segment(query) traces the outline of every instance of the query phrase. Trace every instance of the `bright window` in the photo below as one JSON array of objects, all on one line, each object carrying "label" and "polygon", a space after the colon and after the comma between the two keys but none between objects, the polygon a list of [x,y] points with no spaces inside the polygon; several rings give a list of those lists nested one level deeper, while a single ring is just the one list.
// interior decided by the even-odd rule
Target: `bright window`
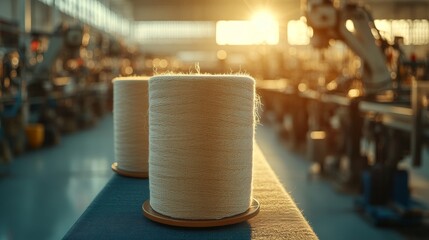
[{"label": "bright window", "polygon": [[141,22],[135,22],[134,27],[135,35],[138,40],[142,42],[151,42],[153,43],[165,41],[183,41],[195,39],[210,38],[214,37],[214,26],[212,22],[198,21],[145,21]]},{"label": "bright window", "polygon": [[306,45],[310,43],[311,28],[308,27],[306,23],[302,20],[292,20],[288,22],[287,27],[287,35],[288,43],[291,45]]},{"label": "bright window", "polygon": [[279,40],[279,29],[278,22],[273,20],[265,19],[256,19],[249,21],[218,21],[216,24],[216,43],[220,45],[257,45],[261,44],[274,45],[278,44]]},{"label": "bright window", "polygon": [[399,36],[404,38],[404,45],[424,45],[429,44],[429,21],[425,19],[417,20],[409,20],[404,19],[396,20],[384,20],[375,20],[375,24],[377,28],[380,32],[382,36],[388,40],[389,42],[393,42],[395,36]]}]

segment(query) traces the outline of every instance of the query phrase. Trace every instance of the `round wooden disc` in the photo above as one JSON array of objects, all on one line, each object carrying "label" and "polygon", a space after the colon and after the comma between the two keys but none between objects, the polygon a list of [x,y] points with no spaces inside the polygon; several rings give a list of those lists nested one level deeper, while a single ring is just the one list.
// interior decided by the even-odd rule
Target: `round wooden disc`
[{"label": "round wooden disc", "polygon": [[169,217],[161,214],[152,209],[150,205],[150,200],[147,200],[143,203],[142,208],[144,216],[148,218],[153,221],[163,224],[174,226],[199,228],[204,227],[212,227],[229,225],[234,224],[245,221],[255,216],[259,213],[260,207],[259,202],[255,199],[253,199],[252,203],[248,210],[243,213],[233,216],[220,219],[207,220],[205,219],[200,220],[178,219]]},{"label": "round wooden disc", "polygon": [[148,178],[148,172],[136,172],[123,170],[118,167],[118,163],[116,162],[114,162],[111,166],[112,170],[119,174],[127,177],[140,178]]}]

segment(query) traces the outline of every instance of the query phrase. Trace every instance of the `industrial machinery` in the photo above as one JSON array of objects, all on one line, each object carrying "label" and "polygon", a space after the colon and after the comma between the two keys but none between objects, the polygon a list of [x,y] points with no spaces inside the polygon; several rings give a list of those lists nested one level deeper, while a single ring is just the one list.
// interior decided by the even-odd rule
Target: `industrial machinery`
[{"label": "industrial machinery", "polygon": [[[79,51],[82,44],[83,30],[81,26],[77,25],[69,26],[65,24],[60,24],[51,36],[50,34],[44,34],[50,37],[48,48],[43,55],[43,60],[36,64],[35,65],[32,71],[32,79],[29,80],[27,84],[29,94],[34,96],[45,95],[52,88],[54,75],[53,67],[60,56],[65,60],[75,58],[79,55]],[[32,33],[38,37],[44,33]],[[35,44],[37,40],[32,43]]]},{"label": "industrial machinery", "polygon": [[0,20],[0,79],[1,83],[0,90],[0,162],[10,162],[13,154],[18,154],[24,151],[25,145],[24,120],[22,114],[22,97],[23,87],[21,73],[21,68],[22,64],[21,55],[18,46],[19,33],[17,23]]},{"label": "industrial machinery", "polygon": [[[84,84],[86,74],[86,70],[80,57],[80,51],[85,41],[83,27],[78,24],[74,25],[60,24],[53,34],[39,33],[33,33],[32,47],[35,63],[29,70],[32,76],[27,83],[27,89],[30,106],[30,122],[35,122],[42,123],[45,127],[46,144],[51,145],[58,143],[60,138],[60,133],[74,131],[81,120],[81,122],[91,121],[91,116],[87,117],[88,113],[85,108],[85,96],[79,87]],[[38,40],[44,36],[49,41],[47,49],[41,53],[37,53]],[[88,118],[84,120],[80,118]]]},{"label": "industrial machinery", "polygon": [[43,145],[54,145],[60,142],[61,134],[92,126],[108,111],[108,103],[113,101],[113,93],[111,80],[118,75],[131,75],[140,73],[139,67],[144,66],[140,58],[140,66],[136,65],[137,60],[142,56],[137,47],[127,52],[125,43],[116,36],[111,36],[79,23],[75,20],[61,24],[51,32],[36,31],[26,24],[31,20],[31,16],[26,11],[24,24],[20,25],[16,22],[0,19],[0,163],[9,163],[14,155],[21,153],[28,147],[33,148],[31,133],[43,131]]},{"label": "industrial machinery", "polygon": [[[341,41],[359,57],[359,64],[351,64],[360,66],[353,69],[354,74],[344,75],[340,72],[334,79],[325,79],[315,87],[303,90],[302,95],[306,99],[309,110],[309,131],[307,139],[307,146],[320,146],[316,149],[308,149],[312,156],[319,156],[315,160],[321,165],[321,170],[325,170],[325,155],[333,156],[326,167],[326,170],[334,171],[333,176],[339,176],[341,182],[350,187],[358,187],[360,183],[360,177],[363,170],[367,165],[366,159],[360,154],[361,128],[363,122],[359,114],[359,102],[364,99],[375,99],[380,95],[388,90],[392,90],[394,85],[387,67],[383,49],[386,44],[376,29],[370,13],[363,6],[347,2],[339,4],[328,0],[312,0],[305,3],[305,14],[308,24],[313,30],[311,42],[314,47],[324,51],[337,40]],[[317,152],[326,147],[322,155]],[[315,139],[311,136],[320,136]],[[311,134],[320,132],[324,134]],[[354,62],[353,57],[350,61]]]},{"label": "industrial machinery", "polygon": [[386,44],[375,26],[370,12],[360,5],[348,2],[344,3],[340,6],[335,6],[331,0],[311,0],[307,2],[306,15],[308,25],[313,28],[313,35],[311,41],[312,45],[318,48],[327,48],[331,40],[341,40],[361,58],[363,65],[363,74],[361,80],[363,84],[362,89],[367,97],[379,93],[384,90],[388,90],[392,89],[392,83],[389,71],[386,66],[385,56],[383,50]]},{"label": "industrial machinery", "polygon": [[[405,225],[420,223],[425,213],[421,205],[416,204],[410,197],[407,171],[398,169],[398,163],[412,150],[412,158],[415,165],[420,165],[420,153],[425,137],[425,121],[422,117],[422,104],[415,104],[411,107],[410,94],[411,86],[401,78],[400,72],[393,74],[388,67],[385,53],[388,48],[394,51],[401,52],[400,46],[389,44],[379,33],[369,12],[363,6],[348,2],[339,3],[328,0],[310,0],[306,3],[305,14],[308,25],[314,30],[311,42],[314,47],[321,49],[329,47],[333,40],[341,40],[360,58],[361,66],[355,76],[347,78],[339,76],[316,89],[316,94],[304,94],[309,101],[309,117],[308,150],[325,171],[325,156],[329,153],[334,156],[334,161],[330,163],[338,177],[349,186],[362,187],[364,195],[356,201],[356,206],[367,214],[377,224],[392,223]],[[398,71],[402,71],[406,68],[413,72],[417,67],[426,66],[426,63],[409,63],[398,57]],[[368,149],[368,141],[374,145],[373,151]],[[415,86],[413,94],[420,92]],[[415,101],[419,102],[422,98],[415,97]],[[414,140],[409,144],[412,135]]]},{"label": "industrial machinery", "polygon": [[[28,124],[37,123],[44,125],[44,145],[54,145],[60,142],[61,132],[69,132],[81,127],[89,126],[95,123],[94,94],[95,90],[87,85],[87,78],[88,72],[84,60],[81,56],[82,50],[88,44],[89,35],[84,32],[83,27],[78,24],[73,25],[61,24],[53,33],[35,32],[29,33],[31,38],[29,48],[17,45],[22,34],[18,30],[18,26],[5,22],[1,22],[0,34],[0,55],[1,59],[0,78],[1,82],[0,111],[1,122],[0,129],[0,153],[3,162],[10,162],[13,154],[18,154],[24,151],[27,143],[26,130]],[[85,60],[91,57],[87,55]]]}]

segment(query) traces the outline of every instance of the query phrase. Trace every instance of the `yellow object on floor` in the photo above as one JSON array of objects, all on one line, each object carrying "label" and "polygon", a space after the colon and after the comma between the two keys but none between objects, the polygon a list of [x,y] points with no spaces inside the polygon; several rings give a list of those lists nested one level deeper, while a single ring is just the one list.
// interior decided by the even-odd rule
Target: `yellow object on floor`
[{"label": "yellow object on floor", "polygon": [[30,124],[26,126],[25,130],[28,143],[28,144],[31,148],[36,149],[42,146],[44,141],[44,126],[41,124]]}]

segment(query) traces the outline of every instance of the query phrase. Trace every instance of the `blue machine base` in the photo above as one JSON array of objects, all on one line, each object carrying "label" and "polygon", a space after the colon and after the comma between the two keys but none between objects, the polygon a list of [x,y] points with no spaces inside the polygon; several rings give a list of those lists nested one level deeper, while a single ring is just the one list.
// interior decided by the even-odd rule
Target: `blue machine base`
[{"label": "blue machine base", "polygon": [[423,222],[424,214],[427,210],[425,206],[411,198],[409,188],[409,178],[407,170],[394,169],[381,165],[377,165],[368,170],[363,172],[362,177],[362,185],[363,189],[362,196],[356,199],[354,204],[356,209],[364,213],[364,215],[368,217],[371,222],[378,226],[386,225],[412,226],[421,224]]},{"label": "blue machine base", "polygon": [[391,225],[400,226],[415,226],[419,225],[423,223],[424,216],[423,212],[428,210],[421,203],[414,201],[410,201],[410,205],[406,208],[402,208],[391,206],[385,205],[372,205],[365,202],[363,197],[358,197],[354,203],[355,207],[358,211],[363,213],[374,225],[379,226],[387,226]]}]

